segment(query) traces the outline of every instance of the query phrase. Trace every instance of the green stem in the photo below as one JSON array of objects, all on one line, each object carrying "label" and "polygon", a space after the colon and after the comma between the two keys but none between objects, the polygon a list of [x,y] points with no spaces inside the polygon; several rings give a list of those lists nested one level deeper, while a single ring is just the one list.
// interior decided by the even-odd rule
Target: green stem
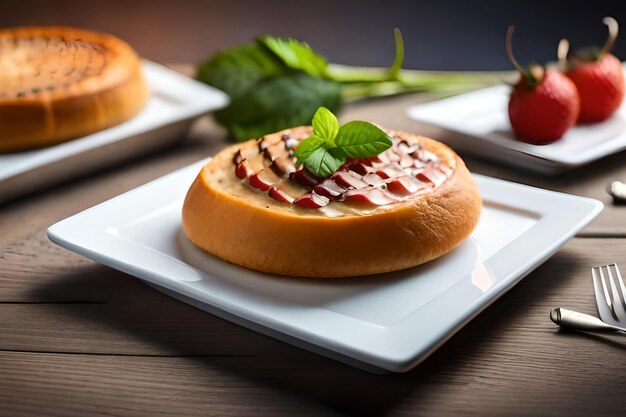
[{"label": "green stem", "polygon": [[401,32],[398,28],[394,28],[395,50],[395,57],[394,62],[392,66],[388,71],[388,77],[393,79],[397,79],[397,77],[402,68],[404,61],[404,42],[402,37]]},{"label": "green stem", "polygon": [[327,74],[328,78],[341,83],[364,82],[381,82],[390,80],[388,68],[378,68],[356,67],[329,63],[327,69]]},{"label": "green stem", "polygon": [[421,83],[445,83],[452,82],[456,83],[477,82],[482,82],[495,84],[500,82],[515,75],[515,71],[446,71],[400,70],[395,77],[390,72],[388,68],[363,67],[357,67],[338,64],[329,64],[327,70],[328,77],[333,80],[342,83],[376,83],[381,82],[396,81],[406,85],[418,85]]},{"label": "green stem", "polygon": [[476,77],[441,75],[429,75],[421,74],[420,77],[416,77],[409,82],[397,81],[346,83],[342,83],[342,94],[345,100],[351,101],[374,97],[381,97],[399,94],[422,92],[429,92],[442,93],[446,95],[452,95],[493,85],[502,82],[502,77]]}]

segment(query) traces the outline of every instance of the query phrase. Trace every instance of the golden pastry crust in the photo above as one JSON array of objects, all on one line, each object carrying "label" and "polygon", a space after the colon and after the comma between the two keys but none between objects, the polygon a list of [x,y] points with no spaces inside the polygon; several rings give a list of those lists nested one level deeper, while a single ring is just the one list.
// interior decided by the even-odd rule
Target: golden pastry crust
[{"label": "golden pastry crust", "polygon": [[[409,268],[434,259],[450,251],[466,239],[478,223],[482,202],[476,185],[462,160],[446,145],[428,138],[399,132],[404,140],[417,143],[451,165],[454,169],[448,179],[433,190],[400,202],[378,207],[366,213],[329,217],[319,210],[308,210],[277,202],[265,194],[253,189],[234,176],[232,159],[237,150],[254,145],[255,140],[235,145],[223,150],[204,166],[188,192],[183,206],[182,217],[184,232],[191,241],[204,250],[227,261],[256,270],[283,275],[328,278],[376,274]],[[307,133],[310,127],[301,127],[273,134],[295,133],[301,135],[303,128]]]},{"label": "golden pastry crust", "polygon": [[148,88],[144,78],[141,63],[137,55],[128,44],[111,35],[64,27],[23,27],[11,29],[0,30],[0,86],[0,153],[47,146],[83,136],[126,121],[136,115],[148,99]]}]

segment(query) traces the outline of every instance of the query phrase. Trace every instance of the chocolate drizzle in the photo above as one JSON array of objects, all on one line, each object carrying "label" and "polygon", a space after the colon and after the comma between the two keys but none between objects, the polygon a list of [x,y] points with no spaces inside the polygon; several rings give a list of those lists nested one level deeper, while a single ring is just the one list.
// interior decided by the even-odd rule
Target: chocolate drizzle
[{"label": "chocolate drizzle", "polygon": [[[247,160],[239,150],[234,154],[233,161],[237,178],[246,179],[251,187],[266,192],[277,201],[287,204],[293,204],[306,209],[317,209],[334,202],[341,202],[351,206],[362,207],[373,207],[385,205],[404,200],[439,186],[451,175],[452,169],[433,153],[423,148],[418,143],[410,143],[398,134],[393,136],[393,146],[374,158],[350,159],[336,172],[326,179],[317,177],[303,167],[296,167],[293,152],[301,139],[284,134],[279,138],[271,136],[260,138],[257,142],[258,155],[262,155],[264,168],[254,172],[250,168]],[[297,183],[303,188],[300,196],[292,196],[284,190],[284,185]]]}]

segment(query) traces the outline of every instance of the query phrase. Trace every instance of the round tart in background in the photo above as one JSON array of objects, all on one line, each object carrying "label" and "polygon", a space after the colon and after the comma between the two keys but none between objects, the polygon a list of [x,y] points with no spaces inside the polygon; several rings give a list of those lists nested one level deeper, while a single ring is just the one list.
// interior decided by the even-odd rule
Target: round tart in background
[{"label": "round tart in background", "polygon": [[111,35],[78,29],[62,27],[22,27],[0,30],[0,152],[10,152],[46,146],[77,138],[121,123],[135,116],[145,104],[149,94],[139,57],[127,43]]},{"label": "round tart in background", "polygon": [[478,224],[482,203],[477,187],[461,158],[444,144],[429,138],[399,131],[387,131],[394,145],[374,158],[350,159],[328,178],[318,178],[302,167],[297,167],[294,151],[302,140],[311,135],[311,126],[300,126],[229,147],[220,152],[203,167],[187,194],[182,211],[182,223],[185,234],[196,246],[226,261],[264,272],[290,276],[330,278],[377,274],[409,268],[432,260],[452,250],[464,241]]}]

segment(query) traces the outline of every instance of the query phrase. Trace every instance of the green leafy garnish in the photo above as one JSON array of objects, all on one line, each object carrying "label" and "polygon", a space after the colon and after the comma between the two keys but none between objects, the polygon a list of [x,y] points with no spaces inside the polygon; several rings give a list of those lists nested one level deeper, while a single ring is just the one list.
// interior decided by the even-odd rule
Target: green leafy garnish
[{"label": "green leafy garnish", "polygon": [[288,75],[265,79],[256,83],[254,87],[231,99],[230,105],[216,114],[217,121],[228,128],[232,136],[238,140],[245,140],[281,130],[287,127],[309,124],[312,116],[320,105],[333,109],[338,109],[341,101],[341,89],[335,82],[313,77],[301,72],[296,72]]},{"label": "green leafy garnish", "polygon": [[318,107],[325,106],[335,111],[339,109],[342,97],[340,84],[326,76],[327,61],[306,44],[290,38],[261,37],[253,43],[239,46],[219,52],[208,59],[200,65],[197,76],[199,80],[224,91],[230,96],[231,102],[229,106],[215,114],[217,121],[228,129],[231,136],[240,141],[262,136],[292,126],[308,124]]},{"label": "green leafy garnish", "polygon": [[298,164],[303,164],[307,170],[319,177],[326,178],[339,169],[349,157],[356,158],[365,158],[375,156],[387,149],[393,144],[389,135],[373,124],[363,121],[353,121],[341,126],[333,113],[325,107],[319,107],[312,119],[313,130],[311,136],[301,141],[294,153]]},{"label": "green leafy garnish", "polygon": [[280,59],[257,44],[247,44],[218,52],[209,59],[199,66],[197,77],[200,81],[213,86],[227,93],[233,99],[248,91],[261,81],[279,76],[283,73],[283,65]]},{"label": "green leafy garnish", "polygon": [[305,161],[304,159],[304,165],[308,171],[321,178],[326,178],[336,171],[345,163],[346,159],[342,157],[335,157],[326,147],[322,146],[314,150]]},{"label": "green leafy garnish", "polygon": [[344,99],[354,100],[364,98],[420,91],[440,92],[442,96],[501,82],[499,74],[491,72],[481,73],[444,73],[403,70],[404,44],[400,32],[397,28],[394,32],[396,53],[393,65],[389,68],[362,68],[327,63],[326,59],[307,44],[291,38],[263,36],[248,44],[237,46],[218,52],[200,64],[197,75],[198,80],[222,90],[229,95],[231,102],[229,106],[215,114],[217,121],[228,129],[230,136],[237,140],[246,140],[298,125],[308,124],[318,107],[325,107],[335,112],[339,109]]},{"label": "green leafy garnish", "polygon": [[285,63],[289,67],[296,70],[301,70],[310,75],[317,77],[327,77],[327,69],[328,63],[325,58],[314,51],[308,44],[300,42],[291,38],[279,38],[267,36],[259,39],[259,42],[265,45]]},{"label": "green leafy garnish", "polygon": [[389,135],[376,126],[368,122],[362,121],[353,121],[341,126],[335,140],[336,146],[333,150],[334,154],[338,156],[358,158],[370,157],[377,155],[390,147],[392,143],[391,139]]},{"label": "green leafy garnish", "polygon": [[317,137],[327,142],[328,146],[336,146],[334,140],[338,133],[340,126],[336,116],[326,108],[320,106],[315,113],[312,120],[313,132],[313,137]]},{"label": "green leafy garnish", "polygon": [[295,150],[295,155],[297,158],[297,164],[300,165],[304,163],[316,150],[321,148],[326,144],[325,140],[319,137],[315,136],[311,136],[305,140],[301,141],[298,147],[296,152]]}]

